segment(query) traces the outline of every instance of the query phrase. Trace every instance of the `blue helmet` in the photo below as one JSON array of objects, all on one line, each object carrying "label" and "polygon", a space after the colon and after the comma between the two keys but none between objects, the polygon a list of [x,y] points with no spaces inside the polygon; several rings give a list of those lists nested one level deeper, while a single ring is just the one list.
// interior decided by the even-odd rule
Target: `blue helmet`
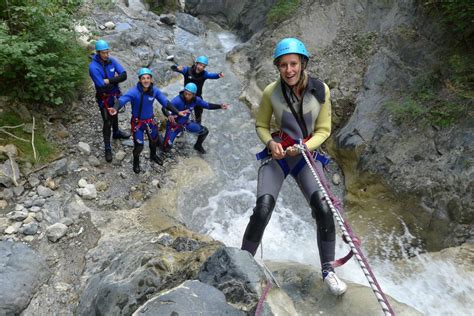
[{"label": "blue helmet", "polygon": [[109,47],[108,43],[104,40],[97,40],[95,44],[95,50],[98,51],[108,50],[109,48]]},{"label": "blue helmet", "polygon": [[200,56],[196,58],[195,62],[197,63],[201,63],[207,66],[208,64],[208,58],[205,56]]},{"label": "blue helmet", "polygon": [[274,61],[278,58],[284,55],[289,54],[298,54],[303,56],[309,59],[309,55],[303,43],[299,40],[295,38],[284,38],[276,45],[273,56]]},{"label": "blue helmet", "polygon": [[194,94],[196,94],[197,90],[197,88],[196,84],[192,83],[188,83],[184,88],[184,90],[185,90]]},{"label": "blue helmet", "polygon": [[146,68],[141,68],[140,70],[139,68],[138,75],[139,80],[141,76],[147,74],[151,76],[152,78],[153,76],[153,75],[150,69]]}]

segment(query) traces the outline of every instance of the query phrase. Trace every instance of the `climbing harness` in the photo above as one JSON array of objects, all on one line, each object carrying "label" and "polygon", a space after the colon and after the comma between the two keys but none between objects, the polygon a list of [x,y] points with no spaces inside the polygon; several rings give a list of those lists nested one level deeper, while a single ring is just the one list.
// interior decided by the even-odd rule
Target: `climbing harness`
[{"label": "climbing harness", "polygon": [[109,115],[113,116],[117,114],[117,110],[112,106],[112,108],[109,104],[109,99],[112,97],[116,98],[120,96],[121,94],[120,92],[117,92],[113,93],[98,93],[97,92],[96,97],[102,101],[104,107],[109,114]]},{"label": "climbing harness", "polygon": [[[360,242],[354,235],[348,223],[345,222],[338,208],[335,207],[328,193],[328,192],[332,192],[320,181],[321,175],[317,175],[319,171],[316,165],[316,163],[307,147],[301,142],[296,146],[301,149],[303,157],[311,171],[320,189],[324,196],[324,198],[328,204],[334,217],[343,233],[343,239],[350,246],[352,254],[355,256],[375,295],[385,315],[396,315],[393,310],[374,275],[372,270],[369,265],[367,260],[360,247]],[[346,259],[347,256],[338,260],[342,261],[344,259],[349,260],[350,257]]]}]

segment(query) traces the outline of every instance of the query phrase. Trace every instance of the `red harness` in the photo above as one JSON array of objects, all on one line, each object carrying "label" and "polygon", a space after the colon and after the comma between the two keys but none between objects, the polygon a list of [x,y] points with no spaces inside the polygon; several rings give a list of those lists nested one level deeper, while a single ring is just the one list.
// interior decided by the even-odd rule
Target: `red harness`
[{"label": "red harness", "polygon": [[109,102],[110,97],[118,97],[122,94],[120,92],[116,92],[114,93],[103,93],[97,94],[98,98],[102,101],[105,109],[110,113],[110,109]]},{"label": "red harness", "polygon": [[[284,149],[285,149],[292,146],[296,144],[296,141],[287,134],[282,131],[278,131],[271,134],[272,138],[274,138],[278,137],[280,140],[280,142],[279,142],[283,148]],[[307,142],[312,136],[313,135],[309,135],[309,136],[303,139],[303,143]]]},{"label": "red harness", "polygon": [[149,125],[147,124],[157,125],[155,121],[154,117],[152,117],[148,119],[141,120],[136,117],[132,117],[131,122],[131,129],[133,133],[134,133],[139,130],[142,125],[145,124]]}]

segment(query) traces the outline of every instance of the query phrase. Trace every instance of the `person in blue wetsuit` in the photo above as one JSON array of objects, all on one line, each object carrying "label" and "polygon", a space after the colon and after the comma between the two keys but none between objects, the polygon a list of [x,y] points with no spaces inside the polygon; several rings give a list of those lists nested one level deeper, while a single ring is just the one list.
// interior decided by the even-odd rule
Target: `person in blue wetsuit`
[{"label": "person in blue wetsuit", "polygon": [[[204,56],[197,57],[193,66],[189,67],[185,66],[175,65],[171,66],[171,70],[181,73],[184,77],[184,83],[185,87],[188,83],[194,83],[197,87],[196,96],[202,98],[202,91],[205,80],[210,79],[216,79],[223,78],[224,76],[223,72],[217,73],[208,72],[204,69],[208,66],[208,58]],[[195,120],[197,123],[201,123],[202,119],[203,107],[197,105],[194,110]]]},{"label": "person in blue wetsuit", "polygon": [[162,112],[169,118],[166,125],[165,141],[164,142],[165,150],[168,150],[173,144],[174,140],[179,133],[185,131],[198,135],[197,141],[194,146],[194,149],[203,154],[207,153],[206,152],[202,145],[209,132],[206,127],[195,121],[190,121],[190,116],[193,110],[198,106],[211,110],[218,109],[228,109],[229,105],[225,103],[221,104],[215,104],[206,102],[196,95],[198,87],[193,83],[188,83],[182,92],[171,101],[172,105],[179,111],[186,111],[186,115],[181,117],[176,117],[165,111]]},{"label": "person in blue wetsuit", "polygon": [[127,73],[120,63],[115,59],[109,56],[109,46],[107,42],[103,40],[98,40],[95,44],[96,51],[89,66],[89,74],[94,83],[96,91],[96,98],[100,111],[103,122],[103,128],[102,130],[105,149],[105,158],[107,162],[112,162],[111,131],[112,128],[113,132],[112,137],[115,139],[126,139],[130,137],[130,134],[120,130],[118,126],[118,115],[116,111],[113,107],[117,99],[121,94],[119,84],[127,79]]},{"label": "person in blue wetsuit", "polygon": [[154,87],[152,81],[153,75],[150,69],[146,68],[141,68],[138,73],[139,82],[137,83],[136,87],[132,88],[119,98],[119,104],[118,108],[122,108],[126,103],[131,102],[132,108],[131,128],[133,135],[134,144],[133,155],[133,172],[138,173],[141,171],[139,158],[144,146],[144,134],[146,133],[149,141],[150,155],[150,160],[162,165],[162,160],[157,154],[157,146],[162,146],[162,141],[161,136],[158,132],[158,127],[155,120],[153,108],[153,104],[155,99],[168,111],[173,113],[178,116],[186,115],[187,111],[183,111],[179,112],[167,99],[158,88]]}]

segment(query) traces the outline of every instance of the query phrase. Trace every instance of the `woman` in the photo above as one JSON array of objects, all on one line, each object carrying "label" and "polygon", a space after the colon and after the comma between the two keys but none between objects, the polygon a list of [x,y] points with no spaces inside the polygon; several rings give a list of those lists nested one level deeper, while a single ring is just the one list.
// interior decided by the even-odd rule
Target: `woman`
[{"label": "woman", "polygon": [[[268,149],[260,154],[260,158],[271,153],[272,160],[267,160],[259,167],[256,205],[243,237],[242,250],[247,250],[254,256],[270,218],[283,182],[287,175],[291,174],[298,184],[312,210],[312,215],[317,224],[317,241],[321,263],[323,279],[331,292],[336,295],[342,295],[347,289],[346,284],[337,277],[331,264],[335,256],[335,227],[332,214],[309,168],[306,164],[298,147],[294,146],[300,139],[304,142],[310,151],[314,151],[329,137],[331,129],[331,113],[330,94],[328,86],[318,79],[310,78],[305,70],[309,59],[309,55],[303,43],[295,38],[285,38],[276,45],[273,58],[280,75],[279,79],[266,87],[264,91],[256,119],[256,128],[258,136]],[[270,134],[270,122],[273,114],[279,131],[275,133]]]}]

